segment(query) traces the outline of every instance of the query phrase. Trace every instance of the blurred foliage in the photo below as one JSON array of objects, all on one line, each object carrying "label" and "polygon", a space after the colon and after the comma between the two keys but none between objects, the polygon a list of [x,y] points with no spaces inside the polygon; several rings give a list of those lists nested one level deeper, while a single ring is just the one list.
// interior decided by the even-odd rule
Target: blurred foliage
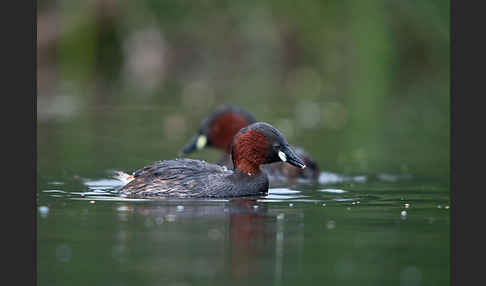
[{"label": "blurred foliage", "polygon": [[[252,112],[259,120],[268,122],[281,129],[291,143],[306,148],[325,170],[347,173],[402,173],[449,178],[449,66],[449,1],[384,1],[222,1],[142,0],[60,1],[41,1],[38,6],[38,98],[38,169],[46,174],[73,172],[85,175],[100,175],[100,170],[116,168],[135,169],[155,160],[174,158],[182,144],[195,132],[200,121],[211,109],[222,103],[238,104]],[[214,161],[218,158],[217,152],[209,150],[192,156]]]}]

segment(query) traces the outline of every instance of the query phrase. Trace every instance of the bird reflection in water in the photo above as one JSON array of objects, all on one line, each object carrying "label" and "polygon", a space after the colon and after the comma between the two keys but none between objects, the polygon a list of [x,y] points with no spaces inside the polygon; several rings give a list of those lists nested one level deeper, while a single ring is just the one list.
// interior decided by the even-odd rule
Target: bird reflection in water
[{"label": "bird reflection in water", "polygon": [[[230,200],[224,203],[211,201],[166,202],[151,204],[128,204],[118,207],[121,222],[143,222],[150,229],[146,232],[137,234],[137,240],[143,237],[153,242],[152,246],[163,245],[171,251],[160,254],[155,249],[151,253],[152,259],[156,261],[184,259],[188,255],[193,258],[183,271],[187,274],[194,275],[210,272],[212,277],[229,278],[243,281],[267,274],[263,273],[265,256],[269,254],[273,257],[271,245],[275,245],[275,234],[270,233],[274,228],[275,220],[267,217],[267,206],[257,201],[257,198],[239,198]],[[201,224],[207,226],[208,236],[201,236],[200,228]],[[133,237],[128,244],[125,248],[138,247]],[[165,275],[174,277],[180,275],[166,269]],[[211,254],[207,254],[207,249],[213,249]],[[189,222],[195,226],[187,228]],[[205,263],[195,263],[196,259]],[[182,246],[185,252],[178,251]],[[266,247],[270,253],[264,253]],[[193,253],[188,254],[187,249]]]},{"label": "bird reflection in water", "polygon": [[232,276],[237,277],[257,276],[263,268],[258,266],[258,257],[261,257],[265,244],[271,237],[265,237],[265,222],[266,206],[257,202],[256,200],[233,200],[230,204],[230,222],[231,260]]}]

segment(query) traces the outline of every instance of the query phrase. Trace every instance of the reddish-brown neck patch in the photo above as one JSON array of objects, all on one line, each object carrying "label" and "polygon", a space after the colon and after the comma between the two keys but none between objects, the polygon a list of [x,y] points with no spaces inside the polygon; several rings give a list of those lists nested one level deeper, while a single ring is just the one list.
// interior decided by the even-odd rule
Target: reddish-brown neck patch
[{"label": "reddish-brown neck patch", "polygon": [[215,147],[224,150],[229,155],[234,135],[242,128],[250,124],[244,117],[238,114],[232,113],[224,113],[217,118],[212,124],[210,128],[210,136],[211,144]]},{"label": "reddish-brown neck patch", "polygon": [[265,137],[261,132],[254,130],[249,130],[244,133],[240,134],[235,140],[232,152],[232,156],[234,168],[245,174],[253,175],[260,172],[259,165],[264,164],[268,155],[268,142]]}]

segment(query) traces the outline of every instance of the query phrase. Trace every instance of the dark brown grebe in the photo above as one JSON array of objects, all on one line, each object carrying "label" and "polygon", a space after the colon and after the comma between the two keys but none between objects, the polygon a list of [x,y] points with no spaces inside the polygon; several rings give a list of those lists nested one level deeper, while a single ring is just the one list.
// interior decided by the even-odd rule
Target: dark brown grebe
[{"label": "dark brown grebe", "polygon": [[[182,154],[189,154],[207,147],[219,149],[225,153],[218,163],[218,164],[233,168],[233,163],[230,156],[231,144],[234,135],[242,128],[257,121],[249,112],[240,107],[232,105],[221,105],[211,112],[209,116],[202,121],[198,132],[182,149]],[[319,173],[319,169],[318,165],[302,148],[296,147],[294,152],[305,162],[306,169],[297,168],[291,165],[280,162],[262,166],[263,170],[267,173],[270,184],[280,182],[285,183],[294,181],[298,179],[303,179],[312,182],[318,179]]]},{"label": "dark brown grebe", "polygon": [[266,174],[260,170],[260,165],[282,161],[300,168],[305,168],[304,162],[297,156],[280,131],[269,124],[258,122],[241,129],[234,137],[231,147],[232,160],[234,166],[233,170],[217,165],[198,160],[188,159],[181,159],[158,161],[135,172],[130,177],[131,181],[120,189],[120,195],[128,197],[166,197],[189,198],[214,198],[264,195],[268,193],[269,182]]}]

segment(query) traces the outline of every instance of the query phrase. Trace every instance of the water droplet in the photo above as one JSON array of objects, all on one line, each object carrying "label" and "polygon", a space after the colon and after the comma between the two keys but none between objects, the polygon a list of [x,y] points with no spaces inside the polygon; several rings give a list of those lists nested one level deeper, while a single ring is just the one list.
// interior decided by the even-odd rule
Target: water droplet
[{"label": "water droplet", "polygon": [[168,214],[165,219],[169,222],[174,222],[176,218],[177,217],[173,214]]},{"label": "water droplet", "polygon": [[405,210],[401,212],[401,216],[406,216],[407,214],[407,210],[406,212]]},{"label": "water droplet", "polygon": [[124,205],[117,208],[117,210],[121,212],[128,211],[129,209],[129,207]]},{"label": "water droplet", "polygon": [[409,208],[410,206],[410,204],[406,203],[404,204],[405,208]]},{"label": "water droplet", "polygon": [[295,205],[293,203],[289,203],[289,207],[293,207]]},{"label": "water droplet", "polygon": [[40,206],[39,209],[40,214],[42,218],[46,218],[47,217],[49,212],[49,208],[46,206]]},{"label": "water droplet", "polygon": [[184,206],[182,205],[178,205],[176,208],[176,209],[178,212],[182,212],[184,210]]},{"label": "water droplet", "polygon": [[281,213],[277,215],[277,219],[280,220],[284,219],[285,217],[284,213]]},{"label": "water droplet", "polygon": [[91,200],[90,203],[93,204],[96,202],[93,200]]}]

